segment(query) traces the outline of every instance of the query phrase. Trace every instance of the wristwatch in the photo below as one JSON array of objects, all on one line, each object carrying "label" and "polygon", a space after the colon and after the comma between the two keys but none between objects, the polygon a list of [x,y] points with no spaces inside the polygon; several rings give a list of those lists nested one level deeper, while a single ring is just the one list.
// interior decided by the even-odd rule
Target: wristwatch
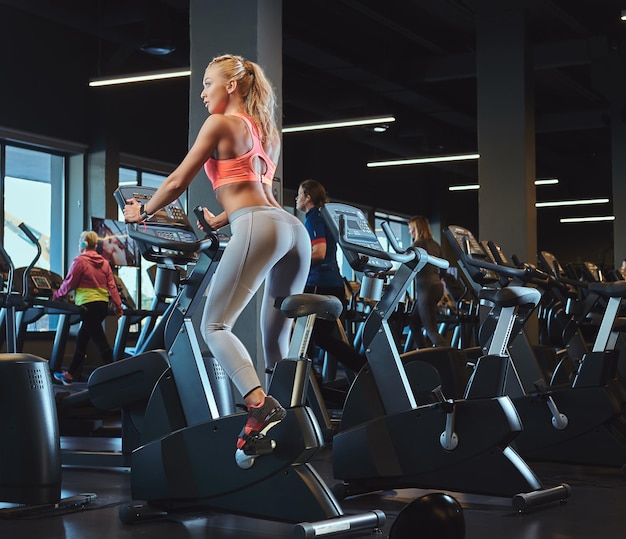
[{"label": "wristwatch", "polygon": [[141,204],[139,210],[140,208],[140,216],[142,220],[146,220],[149,219],[150,216],[145,210],[144,204]]}]

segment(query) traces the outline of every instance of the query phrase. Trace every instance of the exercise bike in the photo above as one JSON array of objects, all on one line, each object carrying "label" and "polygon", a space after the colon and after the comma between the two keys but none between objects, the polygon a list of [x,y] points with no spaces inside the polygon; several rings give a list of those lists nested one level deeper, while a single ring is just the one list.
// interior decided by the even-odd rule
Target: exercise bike
[{"label": "exercise bike", "polygon": [[[120,517],[125,524],[161,516],[168,513],[203,510],[233,513],[263,519],[294,523],[307,533],[336,529],[344,532],[367,528],[378,529],[384,521],[384,513],[377,511],[347,516],[330,490],[308,461],[322,445],[320,429],[311,410],[304,405],[310,362],[300,357],[283,360],[276,365],[269,390],[284,399],[287,417],[272,429],[270,444],[261,444],[261,452],[236,459],[234,444],[247,414],[235,411],[229,379],[214,358],[203,351],[192,320],[204,300],[203,295],[219,263],[228,239],[210,232],[204,239],[197,239],[179,203],[165,208],[146,223],[128,226],[129,235],[138,242],[144,253],[173,258],[180,254],[199,253],[194,268],[188,275],[165,330],[174,335],[171,347],[166,351],[168,366],[156,383],[146,407],[140,441],[131,456],[131,489],[133,499],[140,501],[120,508]],[[153,191],[143,186],[116,190],[116,198],[121,206],[130,198],[148,200]],[[276,387],[275,380],[291,380],[290,386]]]},{"label": "exercise bike", "polygon": [[[448,262],[430,256],[422,249],[411,247],[404,251],[399,248],[387,223],[382,226],[397,252],[389,253],[381,245],[361,210],[344,204],[329,203],[322,210],[322,216],[353,268],[362,273],[361,296],[370,288],[378,301],[365,322],[363,339],[368,365],[358,375],[349,391],[342,417],[340,429],[333,439],[333,467],[335,478],[341,480],[334,490],[339,497],[395,488],[432,488],[511,498],[513,506],[519,510],[568,497],[571,489],[563,484],[547,489],[510,444],[523,429],[511,399],[505,396],[472,400],[449,400],[433,385],[433,402],[418,405],[411,382],[428,376],[436,384],[439,379],[436,368],[424,362],[402,363],[388,325],[388,319],[416,275],[428,263],[446,268]],[[392,273],[392,261],[399,264]]]},{"label": "exercise bike", "polygon": [[485,354],[477,362],[464,394],[467,399],[506,395],[510,397],[521,418],[525,430],[512,442],[520,454],[528,459],[622,467],[626,462],[626,426],[622,412],[623,386],[616,377],[615,355],[600,348],[583,358],[569,383],[550,384],[541,368],[523,331],[524,325],[539,304],[543,289],[547,288],[553,277],[528,264],[519,267],[507,266],[491,262],[485,251],[468,230],[457,225],[451,225],[443,232],[458,255],[461,268],[471,277],[488,271],[501,277],[504,286],[500,288],[482,288],[478,295],[491,308],[481,327],[481,341]]}]

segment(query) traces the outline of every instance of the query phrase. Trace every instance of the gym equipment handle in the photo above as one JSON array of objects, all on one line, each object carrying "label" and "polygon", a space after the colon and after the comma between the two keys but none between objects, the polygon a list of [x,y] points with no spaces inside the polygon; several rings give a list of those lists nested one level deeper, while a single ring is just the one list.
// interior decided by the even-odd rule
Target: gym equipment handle
[{"label": "gym equipment handle", "polygon": [[409,247],[406,251],[399,253],[393,253],[368,247],[364,245],[351,242],[347,237],[345,229],[345,219],[342,214],[339,218],[339,244],[346,249],[368,256],[375,258],[402,263],[407,263],[419,257],[420,260],[425,258],[427,262],[440,268],[445,269],[449,267],[449,261],[429,255],[424,249],[415,247]]},{"label": "gym equipment handle", "polygon": [[208,224],[204,217],[203,209],[201,205],[199,205],[195,207],[193,211],[204,230],[205,234],[209,235],[212,231],[212,227]]},{"label": "gym equipment handle", "polygon": [[[406,253],[410,250],[415,248],[410,247],[406,250],[402,250],[388,222],[382,222],[382,227],[391,245],[396,252],[401,254]],[[428,263],[442,269],[446,269],[449,267],[449,263],[447,260],[436,257],[429,254],[426,251],[425,254],[420,253],[420,259],[426,257]]]}]

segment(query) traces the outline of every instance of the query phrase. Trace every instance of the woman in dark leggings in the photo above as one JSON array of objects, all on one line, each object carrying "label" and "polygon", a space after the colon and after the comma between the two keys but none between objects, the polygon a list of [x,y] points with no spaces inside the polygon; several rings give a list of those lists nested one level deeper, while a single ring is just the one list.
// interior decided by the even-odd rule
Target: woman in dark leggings
[{"label": "woman in dark leggings", "polygon": [[[415,301],[412,311],[409,316],[409,325],[414,341],[419,349],[429,346],[421,330],[424,329],[433,346],[445,346],[445,340],[437,329],[437,306],[443,295],[444,289],[439,273],[439,269],[433,265],[427,264],[417,275],[415,279]],[[413,240],[413,245],[424,249],[431,255],[442,258],[440,245],[434,240],[428,219],[423,216],[414,216],[409,221],[409,231]]]}]

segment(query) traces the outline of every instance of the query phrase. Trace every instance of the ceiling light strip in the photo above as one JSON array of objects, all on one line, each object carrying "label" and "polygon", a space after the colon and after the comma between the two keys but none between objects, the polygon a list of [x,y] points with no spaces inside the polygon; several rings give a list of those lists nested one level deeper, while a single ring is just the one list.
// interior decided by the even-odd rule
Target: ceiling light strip
[{"label": "ceiling light strip", "polygon": [[287,133],[310,131],[357,126],[394,122],[396,117],[390,116],[384,116],[382,117],[376,117],[346,120],[339,120],[331,122],[321,123],[315,123],[283,127],[282,132]]},{"label": "ceiling light strip", "polygon": [[459,191],[474,190],[478,190],[480,186],[477,184],[470,184],[466,185],[463,185],[449,186],[448,190],[451,191]]},{"label": "ceiling light strip", "polygon": [[186,77],[191,75],[191,69],[179,69],[175,70],[153,72],[139,73],[109,78],[99,78],[90,80],[89,85],[91,87],[95,87],[115,85],[166,79],[182,77]]},{"label": "ceiling light strip", "polygon": [[535,180],[535,185],[551,185],[558,184],[559,180],[556,178],[541,178],[543,179],[539,179]]},{"label": "ceiling light strip", "polygon": [[[449,186],[448,189],[450,191],[457,191],[476,190],[480,188],[479,184],[468,184],[466,185],[461,185]],[[560,183],[558,179],[540,179],[534,181],[535,185],[551,185]],[[608,198],[606,201],[608,202]]]},{"label": "ceiling light strip", "polygon": [[567,200],[565,201],[554,201],[538,202],[535,204],[537,208],[546,207],[572,206],[579,205],[603,204],[609,202],[609,198],[598,198],[596,199]]},{"label": "ceiling light strip", "polygon": [[448,162],[453,161],[472,160],[479,159],[480,155],[476,152],[471,154],[466,154],[428,157],[415,158],[399,160],[372,162],[367,163],[367,167],[373,168],[376,167],[384,167],[402,165],[422,164],[429,163]]},{"label": "ceiling light strip", "polygon": [[562,223],[574,223],[591,222],[614,221],[616,216],[599,216],[597,217],[583,217],[565,218],[561,218],[560,221]]}]

